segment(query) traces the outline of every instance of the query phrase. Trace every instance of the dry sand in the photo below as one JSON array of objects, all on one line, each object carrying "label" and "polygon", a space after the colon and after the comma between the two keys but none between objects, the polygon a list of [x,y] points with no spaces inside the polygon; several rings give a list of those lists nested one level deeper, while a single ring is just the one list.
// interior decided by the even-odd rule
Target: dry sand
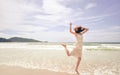
[{"label": "dry sand", "polygon": [[42,70],[36,69],[28,69],[20,67],[4,66],[0,66],[0,75],[72,75],[74,74],[70,74],[62,72],[57,72],[46,70],[44,70],[40,69]]}]

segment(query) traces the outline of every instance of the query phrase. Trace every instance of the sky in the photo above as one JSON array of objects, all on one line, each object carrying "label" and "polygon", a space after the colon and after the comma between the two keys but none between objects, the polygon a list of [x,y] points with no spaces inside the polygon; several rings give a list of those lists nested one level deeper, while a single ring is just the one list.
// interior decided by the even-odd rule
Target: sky
[{"label": "sky", "polygon": [[42,41],[57,42],[73,42],[75,41],[75,37],[69,32],[69,23],[72,22],[73,26],[73,27],[81,25],[81,26],[89,28],[89,31],[83,35],[84,37],[84,42],[120,42],[120,0],[0,0],[0,37],[8,38],[13,37],[18,37],[31,38]]}]

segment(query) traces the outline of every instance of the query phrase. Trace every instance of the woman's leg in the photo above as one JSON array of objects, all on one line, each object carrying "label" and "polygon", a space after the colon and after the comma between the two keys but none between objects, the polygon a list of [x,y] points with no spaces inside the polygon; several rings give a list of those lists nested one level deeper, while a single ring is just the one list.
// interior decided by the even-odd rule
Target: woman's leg
[{"label": "woman's leg", "polygon": [[79,75],[78,69],[81,59],[81,57],[78,57],[76,66],[75,70],[77,73]]},{"label": "woman's leg", "polygon": [[67,48],[66,44],[61,44],[65,49],[67,56],[70,56],[70,53],[68,49]]}]

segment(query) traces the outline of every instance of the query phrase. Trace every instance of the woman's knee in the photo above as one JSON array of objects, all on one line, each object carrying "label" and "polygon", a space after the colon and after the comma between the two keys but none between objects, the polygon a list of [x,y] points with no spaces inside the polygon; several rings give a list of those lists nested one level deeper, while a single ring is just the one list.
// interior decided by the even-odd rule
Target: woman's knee
[{"label": "woman's knee", "polygon": [[78,60],[81,60],[81,57],[78,57]]}]

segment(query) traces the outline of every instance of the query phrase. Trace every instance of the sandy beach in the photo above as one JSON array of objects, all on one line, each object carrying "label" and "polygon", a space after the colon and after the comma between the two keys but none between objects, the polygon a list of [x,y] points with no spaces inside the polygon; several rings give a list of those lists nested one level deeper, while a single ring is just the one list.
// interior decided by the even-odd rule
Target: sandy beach
[{"label": "sandy beach", "polygon": [[[76,75],[75,72],[75,70],[76,58],[66,56],[64,49],[58,44],[52,44],[52,46],[50,42],[50,44],[32,43],[1,43],[0,46],[0,75]],[[83,52],[81,64],[80,63],[79,69],[80,75],[120,75],[120,57],[119,59],[120,53],[120,45],[111,45],[107,44],[103,45],[99,44],[101,45],[85,46],[83,46]],[[72,44],[68,46],[69,49],[73,48],[73,46]]]},{"label": "sandy beach", "polygon": [[46,70],[44,70],[40,69],[42,70],[34,69],[28,69],[20,67],[4,66],[2,66],[4,65],[0,66],[0,75],[73,75],[71,74],[70,74],[62,72],[57,72]]}]

